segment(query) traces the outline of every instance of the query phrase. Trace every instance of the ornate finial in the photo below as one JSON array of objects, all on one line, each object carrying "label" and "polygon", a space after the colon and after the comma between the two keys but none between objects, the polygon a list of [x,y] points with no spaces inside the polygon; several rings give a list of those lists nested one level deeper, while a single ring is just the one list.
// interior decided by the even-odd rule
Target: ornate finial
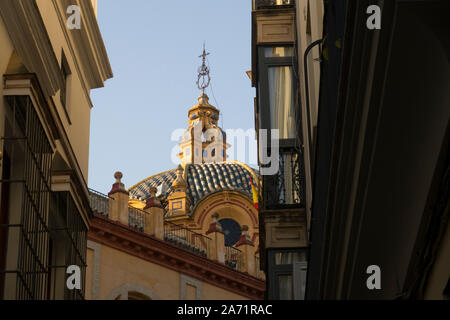
[{"label": "ornate finial", "polygon": [[202,65],[198,70],[198,76],[197,85],[200,90],[202,90],[203,95],[204,94],[204,90],[209,86],[211,78],[210,77],[210,71],[208,67],[206,65],[206,57],[211,53],[207,53],[205,49],[205,44],[203,44],[203,51],[202,55],[198,56],[202,58]]},{"label": "ornate finial", "polygon": [[118,171],[116,173],[115,171],[114,178],[116,179],[116,183],[120,183],[123,176],[122,172]]},{"label": "ornate finial", "polygon": [[123,183],[121,181],[123,174],[119,171],[118,171],[114,173],[114,177],[116,180],[112,187],[111,191],[107,194],[110,195],[118,192],[128,194]]},{"label": "ornate finial", "polygon": [[187,185],[183,177],[183,174],[184,170],[182,166],[180,165],[179,165],[176,170],[177,176],[175,180],[173,181],[172,185],[174,189],[185,189]]}]

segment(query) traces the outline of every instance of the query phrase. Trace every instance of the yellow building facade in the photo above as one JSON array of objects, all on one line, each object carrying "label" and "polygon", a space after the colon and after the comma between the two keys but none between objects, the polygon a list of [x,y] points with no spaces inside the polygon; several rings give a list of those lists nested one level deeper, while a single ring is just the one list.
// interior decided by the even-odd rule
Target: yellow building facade
[{"label": "yellow building facade", "polygon": [[126,189],[121,180],[123,175],[118,171],[115,175],[116,180],[107,196],[91,190],[91,203],[94,213],[88,237],[86,298],[91,299],[176,299],[209,300],[264,299],[265,290],[265,275],[259,268],[259,227],[258,210],[254,207],[251,180],[258,184],[259,178],[257,171],[239,162],[227,160],[226,150],[229,146],[226,141],[226,135],[218,125],[219,111],[209,103],[208,95],[201,93],[197,104],[188,110],[188,126],[180,144],[181,151],[179,157],[182,163],[177,168],[151,176]]},{"label": "yellow building facade", "polygon": [[[90,113],[93,106],[90,96],[90,90],[103,87],[106,80],[112,77],[112,71],[96,18],[97,1],[82,0],[78,1],[52,0],[6,0],[0,2],[0,76],[2,80],[0,87],[0,175],[0,299],[38,300],[47,299],[84,299],[86,256],[86,240],[91,212],[87,185],[90,126]],[[66,268],[71,265],[76,265],[80,268],[81,290],[69,290],[66,286]],[[73,5],[74,14],[79,11],[81,21],[79,29],[70,29],[67,22],[72,14],[67,14],[68,7]]]}]

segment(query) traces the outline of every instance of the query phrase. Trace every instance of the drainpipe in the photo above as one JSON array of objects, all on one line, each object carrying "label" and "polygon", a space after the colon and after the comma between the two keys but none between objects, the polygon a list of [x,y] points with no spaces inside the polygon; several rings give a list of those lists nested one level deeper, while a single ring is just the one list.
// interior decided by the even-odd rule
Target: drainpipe
[{"label": "drainpipe", "polygon": [[[305,95],[306,105],[307,118],[308,134],[308,139],[309,145],[310,151],[312,147],[311,132],[310,106],[309,95],[309,88],[308,69],[308,65],[307,60],[309,52],[317,45],[322,43],[323,39],[319,39],[311,43],[306,49],[304,53],[304,67],[305,85],[305,89],[306,97]],[[311,161],[312,165],[316,161]],[[313,171],[312,169],[311,167],[311,171]]]}]

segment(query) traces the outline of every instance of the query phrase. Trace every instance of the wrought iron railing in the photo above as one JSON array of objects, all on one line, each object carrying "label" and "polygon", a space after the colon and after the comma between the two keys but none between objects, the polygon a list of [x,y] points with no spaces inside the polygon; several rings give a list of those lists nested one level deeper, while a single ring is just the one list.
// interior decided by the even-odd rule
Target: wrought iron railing
[{"label": "wrought iron railing", "polygon": [[146,212],[133,207],[128,207],[128,226],[138,231],[144,232],[145,226],[145,218],[148,213]]},{"label": "wrought iron railing", "polygon": [[295,0],[254,0],[253,3],[253,8],[254,10],[267,9],[273,8],[290,7],[295,6]]},{"label": "wrought iron railing", "polygon": [[231,268],[232,268],[239,271],[242,267],[242,251],[234,247],[229,246],[225,246],[225,264]]},{"label": "wrought iron railing", "polygon": [[89,190],[90,200],[90,204],[91,208],[94,213],[102,215],[108,217],[109,213],[109,201],[110,197],[104,194],[94,190],[90,189]]},{"label": "wrought iron railing", "polygon": [[195,232],[184,227],[170,222],[165,220],[164,225],[164,240],[172,243],[180,247],[200,255],[207,257],[209,251],[211,239],[208,237],[201,234]]},{"label": "wrought iron railing", "polygon": [[18,300],[36,300],[47,299],[49,267],[49,230],[48,226],[49,206],[51,191],[51,173],[52,149],[39,118],[35,110],[31,99],[27,96],[9,96],[5,108],[6,116],[5,135],[2,139],[3,149],[3,176],[0,182],[2,190],[2,210],[6,212],[0,221],[0,294],[10,295],[9,299],[14,298]]},{"label": "wrought iron railing", "polygon": [[53,299],[78,300],[84,300],[84,289],[80,290],[70,290],[64,285],[63,297],[61,291],[57,288],[66,283],[69,275],[66,271],[68,267],[74,265],[79,267],[81,271],[81,279],[80,277],[81,288],[85,288],[86,253],[87,247],[87,228],[75,203],[69,192],[52,192],[50,210],[51,214],[49,218],[50,236],[50,250],[51,254],[50,259],[51,264],[49,273],[51,289],[54,295]]},{"label": "wrought iron railing", "polygon": [[286,206],[286,207],[293,206],[304,206],[305,202],[305,190],[303,160],[300,151],[295,148],[280,148],[279,155],[279,169],[276,175],[264,176],[263,181],[263,189],[264,207],[267,209],[271,209]]}]

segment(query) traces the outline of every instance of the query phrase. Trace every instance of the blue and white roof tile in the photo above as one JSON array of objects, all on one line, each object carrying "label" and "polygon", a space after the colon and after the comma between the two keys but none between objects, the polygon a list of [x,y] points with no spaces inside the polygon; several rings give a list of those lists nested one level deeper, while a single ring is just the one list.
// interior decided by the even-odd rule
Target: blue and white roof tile
[{"label": "blue and white roof tile", "polygon": [[[185,170],[187,170],[186,178],[187,186],[187,194],[190,199],[193,206],[205,197],[214,192],[227,190],[234,191],[238,191],[243,193],[250,197],[252,196],[250,177],[252,176],[245,166],[235,162],[221,162],[217,163],[193,164],[187,165]],[[164,198],[168,196],[172,191],[172,184],[176,177],[176,168],[175,169],[150,177],[130,189],[129,192],[131,197],[139,198],[145,201],[150,196],[149,191],[150,187],[155,187],[159,189],[160,195]],[[253,173],[257,175],[257,171],[252,169]]]}]

